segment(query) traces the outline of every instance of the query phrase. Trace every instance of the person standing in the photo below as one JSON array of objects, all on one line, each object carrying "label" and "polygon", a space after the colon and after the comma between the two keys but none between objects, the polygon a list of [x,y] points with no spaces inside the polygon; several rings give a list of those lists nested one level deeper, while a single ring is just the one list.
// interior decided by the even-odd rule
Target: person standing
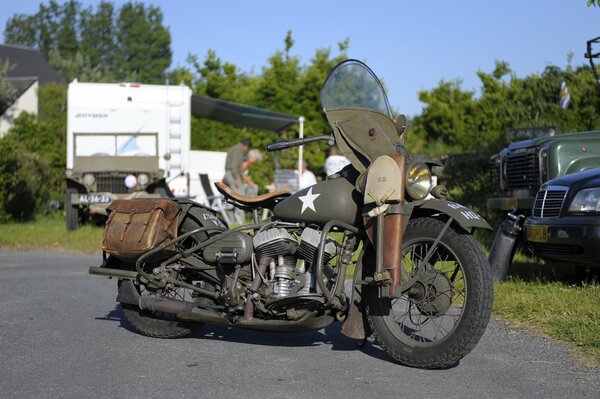
[{"label": "person standing", "polygon": [[324,165],[324,169],[326,176],[332,175],[338,172],[350,163],[348,159],[342,155],[338,147],[335,145],[330,147],[328,156],[325,161]]},{"label": "person standing", "polygon": [[235,191],[239,193],[243,193],[243,181],[242,176],[244,173],[244,155],[251,149],[251,145],[249,140],[244,140],[229,149],[226,156],[224,182]]},{"label": "person standing", "polygon": [[256,196],[258,193],[258,186],[254,183],[249,174],[249,169],[251,165],[262,160],[262,155],[259,150],[253,149],[248,152],[247,159],[243,163],[243,172],[242,176],[243,184],[243,191],[244,195],[251,196]]}]

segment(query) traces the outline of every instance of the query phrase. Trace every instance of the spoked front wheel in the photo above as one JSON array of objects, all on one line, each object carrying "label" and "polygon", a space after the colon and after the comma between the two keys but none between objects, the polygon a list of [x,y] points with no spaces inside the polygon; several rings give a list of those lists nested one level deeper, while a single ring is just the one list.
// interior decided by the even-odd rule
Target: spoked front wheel
[{"label": "spoked front wheel", "polygon": [[444,227],[444,222],[434,218],[420,218],[409,221],[403,240],[402,277],[403,283],[409,280],[414,284],[399,298],[386,298],[378,287],[372,287],[369,295],[368,310],[368,319],[377,340],[385,351],[398,362],[407,366],[423,368],[444,368],[452,366],[473,349],[485,331],[491,312],[493,297],[493,288],[488,260],[475,239],[460,227],[450,226],[438,242],[435,241]]}]

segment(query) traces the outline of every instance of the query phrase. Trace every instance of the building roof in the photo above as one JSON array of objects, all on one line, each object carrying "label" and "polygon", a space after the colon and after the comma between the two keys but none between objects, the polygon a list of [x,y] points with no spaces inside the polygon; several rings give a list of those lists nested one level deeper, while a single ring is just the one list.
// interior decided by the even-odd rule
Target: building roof
[{"label": "building roof", "polygon": [[7,72],[7,78],[25,78],[29,80],[35,79],[38,80],[40,85],[44,85],[50,83],[56,83],[65,84],[64,80],[48,63],[40,51],[31,48],[9,45],[0,45],[0,63],[8,62],[13,68]]}]

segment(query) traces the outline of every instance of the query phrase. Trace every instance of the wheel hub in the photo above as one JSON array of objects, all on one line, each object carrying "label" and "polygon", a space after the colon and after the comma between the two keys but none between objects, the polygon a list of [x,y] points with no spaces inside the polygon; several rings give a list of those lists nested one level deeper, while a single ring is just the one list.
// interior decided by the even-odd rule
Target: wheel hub
[{"label": "wheel hub", "polygon": [[445,274],[435,270],[429,270],[417,277],[414,284],[409,291],[409,297],[412,303],[415,304],[421,313],[428,316],[437,316],[445,313],[449,308],[452,302],[452,285],[448,278]]}]

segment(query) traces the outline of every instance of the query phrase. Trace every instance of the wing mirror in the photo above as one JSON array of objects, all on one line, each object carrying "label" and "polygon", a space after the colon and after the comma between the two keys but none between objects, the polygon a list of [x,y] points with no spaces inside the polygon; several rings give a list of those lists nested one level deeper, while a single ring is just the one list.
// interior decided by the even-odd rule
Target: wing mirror
[{"label": "wing mirror", "polygon": [[407,119],[405,115],[401,114],[399,115],[398,115],[395,121],[395,125],[397,132],[398,136],[401,137],[406,130],[407,126]]}]

